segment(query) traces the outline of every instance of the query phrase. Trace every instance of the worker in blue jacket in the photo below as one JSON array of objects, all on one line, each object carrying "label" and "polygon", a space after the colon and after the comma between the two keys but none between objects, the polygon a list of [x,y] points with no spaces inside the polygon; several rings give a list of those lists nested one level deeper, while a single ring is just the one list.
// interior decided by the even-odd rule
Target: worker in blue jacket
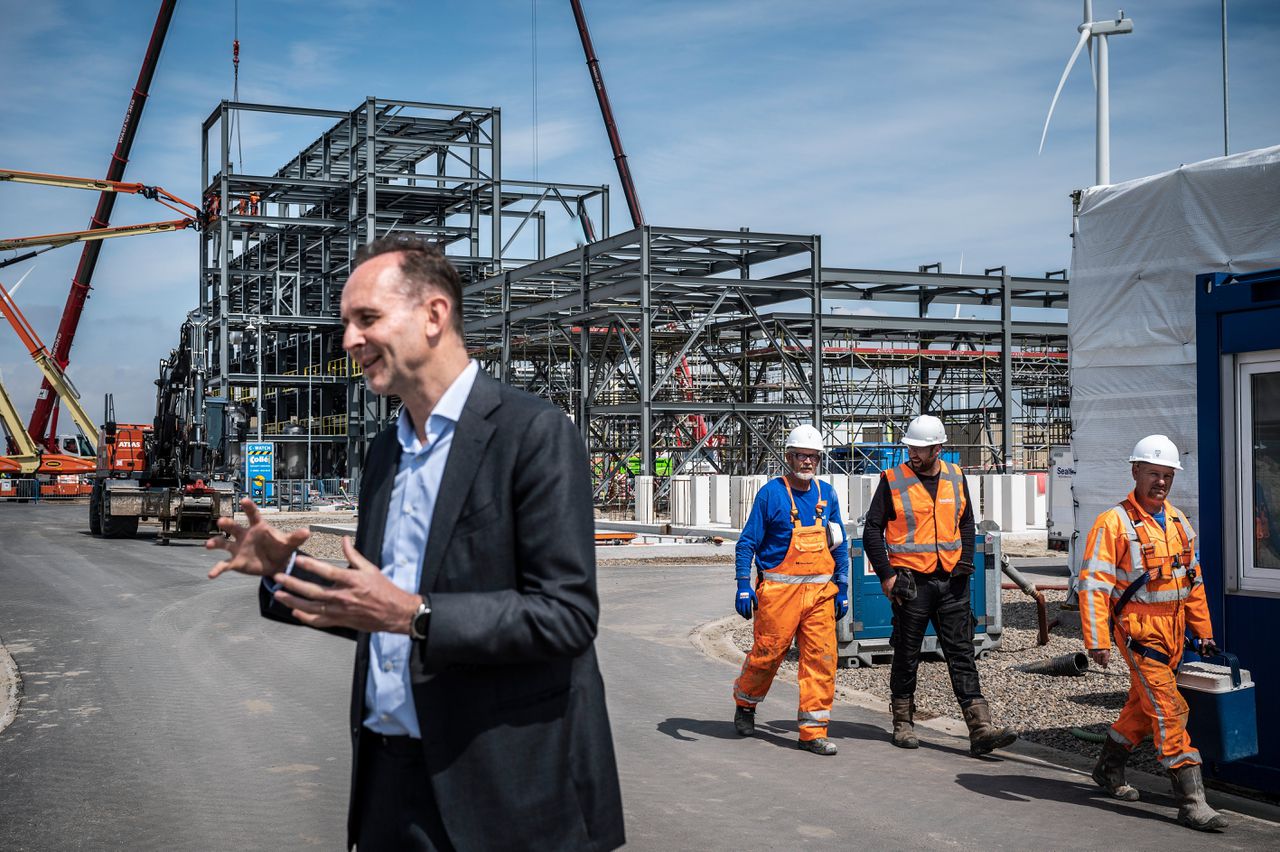
[{"label": "worker in blue jacket", "polygon": [[[820,432],[810,424],[792,429],[785,448],[786,475],[768,482],[756,495],[752,510],[736,545],[737,612],[745,618],[755,617],[753,646],[734,685],[736,731],[745,737],[754,733],[755,708],[767,693],[781,661],[795,639],[799,652],[799,747],[819,755],[835,755],[838,747],[827,738],[837,667],[836,622],[848,612],[849,559],[835,489],[816,478],[824,448]],[[751,573],[753,559],[758,570],[753,584]]]}]

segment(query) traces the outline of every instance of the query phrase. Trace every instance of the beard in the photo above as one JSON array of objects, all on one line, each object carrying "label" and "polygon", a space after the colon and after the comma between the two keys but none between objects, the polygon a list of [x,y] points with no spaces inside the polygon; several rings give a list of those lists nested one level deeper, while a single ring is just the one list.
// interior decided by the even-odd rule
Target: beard
[{"label": "beard", "polygon": [[811,481],[815,476],[815,472],[809,472],[793,471],[793,475],[803,481]]}]

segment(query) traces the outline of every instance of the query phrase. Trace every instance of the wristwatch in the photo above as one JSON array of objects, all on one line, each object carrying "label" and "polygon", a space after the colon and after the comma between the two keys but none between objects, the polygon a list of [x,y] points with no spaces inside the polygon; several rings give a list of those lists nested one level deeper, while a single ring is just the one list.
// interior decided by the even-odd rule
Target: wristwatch
[{"label": "wristwatch", "polygon": [[409,635],[415,641],[426,640],[431,611],[429,599],[426,595],[422,595],[420,604],[410,622]]}]

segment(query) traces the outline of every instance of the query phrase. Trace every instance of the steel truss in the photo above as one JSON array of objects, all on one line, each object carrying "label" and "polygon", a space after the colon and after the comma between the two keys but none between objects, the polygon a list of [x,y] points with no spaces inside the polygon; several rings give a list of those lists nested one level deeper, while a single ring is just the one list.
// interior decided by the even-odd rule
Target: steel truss
[{"label": "steel truss", "polygon": [[[786,431],[799,422],[820,422],[830,444],[896,439],[911,418],[924,410],[943,416],[967,467],[1008,470],[1043,467],[1047,445],[1065,440],[1069,421],[1065,322],[1014,318],[1015,308],[1065,309],[1069,287],[1064,279],[821,268],[819,237],[648,226],[471,284],[467,289],[468,341],[485,366],[509,382],[554,400],[575,418],[593,458],[597,501],[606,506],[626,503],[631,473],[677,474],[694,470],[739,474],[775,471]],[[928,316],[933,304],[990,306],[991,319],[946,319]],[[915,316],[895,314],[890,302],[912,302]],[[848,312],[862,302],[884,302],[865,315]]]},{"label": "steel truss", "polygon": [[[366,393],[358,370],[343,353],[338,303],[357,248],[393,231],[418,234],[439,242],[468,283],[545,257],[549,240],[556,249],[609,233],[607,187],[504,179],[501,173],[501,123],[498,109],[387,100],[371,97],[350,112],[223,101],[202,124],[202,177],[204,208],[212,221],[201,241],[199,305],[192,313],[201,377],[196,394],[228,397],[246,404],[257,417],[250,436],[284,443],[286,451],[307,444],[311,471],[291,470],[292,477],[349,475],[356,480],[367,443],[393,416],[397,402]],[[283,167],[262,174],[234,160],[233,127],[248,120],[260,135],[296,133],[300,122],[327,128]]]}]

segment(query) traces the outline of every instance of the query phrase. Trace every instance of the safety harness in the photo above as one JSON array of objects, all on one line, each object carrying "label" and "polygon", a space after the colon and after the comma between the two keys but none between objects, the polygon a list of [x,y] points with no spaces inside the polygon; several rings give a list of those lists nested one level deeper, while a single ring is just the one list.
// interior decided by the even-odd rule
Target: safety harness
[{"label": "safety harness", "polygon": [[[1112,608],[1113,623],[1117,623],[1125,607],[1152,577],[1153,572],[1158,575],[1161,565],[1151,566],[1150,561],[1155,555],[1155,546],[1138,509],[1127,497],[1120,505],[1130,520],[1140,546],[1143,574],[1128,586]],[[1170,575],[1185,563],[1188,590],[1193,587],[1198,574],[1190,544],[1191,538],[1184,525],[1180,514],[1170,511],[1167,516],[1178,526],[1183,546],[1182,553],[1173,555],[1170,565]],[[1164,665],[1170,665],[1169,655],[1143,644],[1130,637],[1126,637],[1126,646],[1135,653]]]}]

